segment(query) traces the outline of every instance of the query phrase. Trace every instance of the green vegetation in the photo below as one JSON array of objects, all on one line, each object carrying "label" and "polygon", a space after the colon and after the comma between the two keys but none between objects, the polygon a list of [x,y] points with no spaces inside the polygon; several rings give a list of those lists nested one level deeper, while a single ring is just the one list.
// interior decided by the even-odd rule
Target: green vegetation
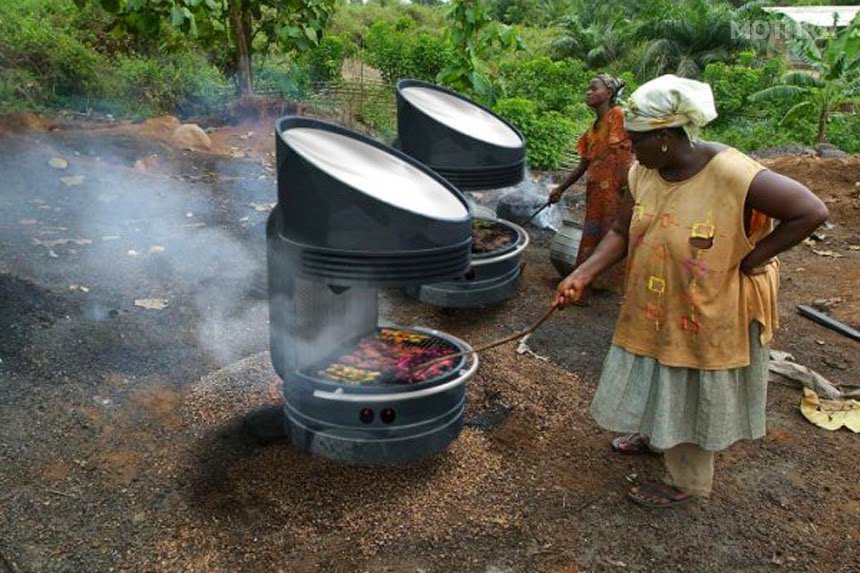
[{"label": "green vegetation", "polygon": [[[530,165],[535,168],[557,168],[595,117],[583,101],[587,82],[598,72],[623,76],[630,90],[659,73],[674,73],[707,81],[713,88],[720,116],[705,135],[748,151],[764,147],[810,144],[826,140],[850,152],[860,152],[860,121],[857,116],[860,34],[857,22],[839,32],[797,28],[794,39],[781,46],[749,35],[750,22],[774,18],[759,9],[768,1],[684,0],[459,0],[410,4],[376,0],[365,5],[337,0],[6,0],[0,3],[0,111],[69,109],[135,117],[166,113],[193,116],[216,115],[239,96],[252,90],[307,102],[310,108],[389,140],[394,135],[394,110],[391,86],[398,78],[409,77],[441,83],[476,99],[516,125],[528,137]],[[357,86],[359,67],[363,83]]]},{"label": "green vegetation", "polygon": [[816,141],[823,142],[827,140],[827,130],[833,114],[846,102],[860,93],[860,23],[856,20],[851,25],[825,39],[822,48],[809,34],[803,34],[795,45],[795,51],[811,69],[791,71],[782,77],[780,83],[751,95],[752,101],[765,101],[773,99],[787,101],[798,101],[786,112],[780,123],[786,125],[811,113],[818,121]]}]

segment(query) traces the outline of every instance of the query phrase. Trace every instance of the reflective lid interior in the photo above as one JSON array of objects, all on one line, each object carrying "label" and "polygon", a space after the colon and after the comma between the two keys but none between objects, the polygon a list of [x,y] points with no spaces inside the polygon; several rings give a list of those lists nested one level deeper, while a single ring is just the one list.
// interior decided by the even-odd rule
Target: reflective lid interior
[{"label": "reflective lid interior", "polygon": [[402,88],[401,93],[412,105],[418,108],[437,121],[455,130],[477,139],[493,144],[505,147],[522,147],[523,142],[518,134],[502,121],[475,104],[441,91],[429,88],[414,86]]},{"label": "reflective lid interior", "polygon": [[468,215],[468,210],[455,194],[428,174],[394,155],[360,140],[325,130],[306,127],[296,127],[282,132],[281,136],[290,147],[321,170],[359,191],[396,207],[433,218],[447,220],[460,220]]}]

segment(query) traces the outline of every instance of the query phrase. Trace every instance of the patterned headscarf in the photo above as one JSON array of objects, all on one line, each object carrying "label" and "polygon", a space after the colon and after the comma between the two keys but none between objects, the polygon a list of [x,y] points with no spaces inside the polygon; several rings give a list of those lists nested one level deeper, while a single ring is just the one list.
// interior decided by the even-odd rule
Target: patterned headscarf
[{"label": "patterned headscarf", "polygon": [[626,84],[623,80],[614,77],[606,73],[601,73],[596,76],[595,79],[600,81],[611,91],[612,95],[609,102],[613,105],[616,105],[620,96],[622,93]]},{"label": "patterned headscarf", "polygon": [[672,127],[682,127],[687,134],[690,141],[695,142],[702,127],[717,117],[712,90],[708,84],[672,75],[663,75],[644,84],[634,91],[628,99],[625,111],[625,129],[634,132],[643,132]]}]

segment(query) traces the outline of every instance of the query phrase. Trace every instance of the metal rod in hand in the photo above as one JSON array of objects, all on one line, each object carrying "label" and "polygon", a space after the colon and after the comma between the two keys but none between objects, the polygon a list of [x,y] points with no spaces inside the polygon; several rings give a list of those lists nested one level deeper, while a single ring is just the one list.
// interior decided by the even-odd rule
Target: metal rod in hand
[{"label": "metal rod in hand", "polygon": [[551,317],[554,312],[558,310],[558,306],[554,303],[543,316],[527,329],[509,336],[472,349],[451,354],[435,358],[419,364],[409,369],[408,374],[412,374],[425,369],[435,364],[454,358],[478,353],[515,340],[519,339],[532,333]]},{"label": "metal rod in hand", "polygon": [[548,201],[531,215],[528,220],[525,221],[522,226],[526,226],[527,225],[541,212],[552,204],[551,201]]}]

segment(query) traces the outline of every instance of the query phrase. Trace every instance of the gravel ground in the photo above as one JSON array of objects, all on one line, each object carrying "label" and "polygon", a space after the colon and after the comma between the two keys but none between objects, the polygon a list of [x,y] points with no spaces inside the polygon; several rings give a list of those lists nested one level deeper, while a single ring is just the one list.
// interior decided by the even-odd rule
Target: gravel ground
[{"label": "gravel ground", "polygon": [[[0,142],[0,239],[0,421],[0,571],[386,571],[390,572],[769,571],[858,572],[860,447],[855,434],[819,430],[799,416],[799,391],[773,384],[768,399],[768,437],[737,445],[719,455],[717,488],[710,501],[668,513],[649,512],[626,502],[627,475],[658,475],[659,457],[619,457],[608,450],[610,435],[596,427],[586,414],[619,305],[614,295],[598,294],[591,307],[570,309],[548,321],[529,342],[534,354],[516,354],[512,344],[488,352],[468,388],[467,427],[448,451],[416,464],[384,468],[353,468],[309,456],[282,445],[259,446],[242,431],[242,419],[255,408],[279,405],[280,381],[271,368],[267,351],[266,302],[261,296],[264,206],[274,201],[274,181],[267,160],[184,153],[127,132],[61,130],[20,135]],[[794,303],[841,296],[833,314],[856,325],[857,239],[859,161],[777,158],[774,166],[803,179],[829,201],[836,225],[815,249],[840,252],[841,258],[825,257],[802,245],[784,257],[783,330],[777,344],[838,383],[857,383],[857,344],[793,315]],[[501,305],[465,312],[430,308],[391,290],[382,294],[382,316],[395,322],[439,328],[478,345],[525,328],[544,311],[558,277],[548,260],[549,231],[534,231],[519,294]],[[135,160],[157,154],[157,167],[134,170]],[[134,304],[142,299],[166,299],[161,311]],[[53,156],[69,160],[65,171],[47,166]],[[81,184],[66,185],[58,178],[83,174]]]}]

